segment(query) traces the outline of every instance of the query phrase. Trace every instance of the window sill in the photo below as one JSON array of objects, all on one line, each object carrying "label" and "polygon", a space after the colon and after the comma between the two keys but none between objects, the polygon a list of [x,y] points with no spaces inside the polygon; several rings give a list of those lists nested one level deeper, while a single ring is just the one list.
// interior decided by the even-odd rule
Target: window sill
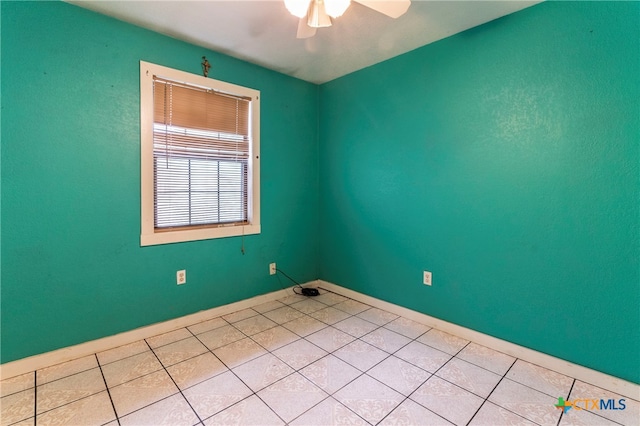
[{"label": "window sill", "polygon": [[260,225],[246,225],[242,226],[236,226],[209,228],[202,228],[190,230],[185,230],[166,232],[155,232],[141,235],[140,246],[147,246],[176,243],[180,242],[195,241],[220,238],[258,234],[261,232]]}]

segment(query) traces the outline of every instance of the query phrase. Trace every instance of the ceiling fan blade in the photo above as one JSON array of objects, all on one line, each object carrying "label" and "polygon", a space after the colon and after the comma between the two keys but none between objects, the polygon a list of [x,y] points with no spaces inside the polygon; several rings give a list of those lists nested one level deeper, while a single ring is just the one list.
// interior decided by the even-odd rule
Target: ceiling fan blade
[{"label": "ceiling fan blade", "polygon": [[309,26],[307,24],[307,17],[305,16],[301,18],[300,18],[297,31],[297,38],[299,39],[303,39],[313,37],[316,33],[317,29]]},{"label": "ceiling fan blade", "polygon": [[411,0],[353,0],[359,3],[376,11],[386,15],[392,18],[397,18],[403,15],[408,9],[411,3]]},{"label": "ceiling fan blade", "polygon": [[325,7],[323,2],[318,0],[313,0],[309,8],[307,24],[311,27],[317,28],[322,27],[328,27],[332,25],[331,17],[326,13]]}]

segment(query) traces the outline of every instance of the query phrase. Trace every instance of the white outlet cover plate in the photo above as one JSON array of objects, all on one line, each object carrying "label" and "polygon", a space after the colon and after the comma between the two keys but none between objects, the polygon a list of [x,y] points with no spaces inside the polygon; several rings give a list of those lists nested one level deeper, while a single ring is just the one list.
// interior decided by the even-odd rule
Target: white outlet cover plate
[{"label": "white outlet cover plate", "polygon": [[430,286],[432,285],[432,273],[428,271],[424,271],[423,274],[423,284]]}]

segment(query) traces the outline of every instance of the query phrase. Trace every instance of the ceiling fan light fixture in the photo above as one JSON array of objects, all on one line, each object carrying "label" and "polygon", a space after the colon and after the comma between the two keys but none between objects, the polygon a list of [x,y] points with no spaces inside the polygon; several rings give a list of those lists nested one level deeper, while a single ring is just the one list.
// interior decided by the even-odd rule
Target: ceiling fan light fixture
[{"label": "ceiling fan light fixture", "polygon": [[324,0],[324,4],[325,10],[328,15],[333,18],[337,18],[343,15],[350,5],[350,0]]},{"label": "ceiling fan light fixture", "polygon": [[293,15],[299,18],[303,18],[307,13],[309,9],[309,5],[312,0],[284,0],[285,5],[288,11]]},{"label": "ceiling fan light fixture", "polygon": [[331,18],[327,13],[325,9],[325,5],[323,0],[312,0],[308,13],[308,20],[307,22],[309,26],[315,28],[328,27],[332,25]]}]

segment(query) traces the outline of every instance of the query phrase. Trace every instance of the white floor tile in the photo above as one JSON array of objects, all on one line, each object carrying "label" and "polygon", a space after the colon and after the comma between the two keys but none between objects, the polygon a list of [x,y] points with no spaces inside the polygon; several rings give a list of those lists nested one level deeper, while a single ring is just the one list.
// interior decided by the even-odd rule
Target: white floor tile
[{"label": "white floor tile", "polygon": [[501,376],[465,361],[457,358],[453,358],[440,369],[436,373],[436,375],[469,391],[481,397],[486,398],[493,390],[501,379]]},{"label": "white floor tile", "polygon": [[[584,410],[579,410],[571,409],[566,413],[562,414],[560,421],[559,426],[609,426],[620,425],[620,424],[607,419],[595,413]],[[629,423],[628,425],[633,425],[633,423]]]},{"label": "white floor tile", "polygon": [[350,299],[343,301],[332,306],[339,310],[343,311],[352,315],[355,315],[370,308],[370,306],[360,302]]},{"label": "white floor tile", "polygon": [[303,339],[300,339],[278,349],[272,352],[273,354],[296,370],[300,369],[327,355],[327,352],[313,344]]},{"label": "white floor tile", "polygon": [[266,312],[268,312],[282,307],[286,305],[276,300],[268,302],[252,307],[256,312],[263,314]]},{"label": "white floor tile", "polygon": [[267,318],[273,321],[278,324],[283,324],[303,316],[305,315],[301,312],[291,307],[283,305],[283,306],[274,310],[262,314]]},{"label": "white floor tile", "polygon": [[398,315],[393,314],[377,308],[371,308],[356,315],[358,317],[380,326],[384,325],[398,318]]},{"label": "white floor tile", "polygon": [[176,426],[180,425],[189,426],[197,424],[199,420],[192,408],[181,394],[176,394],[125,416],[120,419],[120,426],[141,426],[145,425],[152,426]]},{"label": "white floor tile", "polygon": [[[34,417],[20,421],[16,423],[11,424],[11,426],[33,426],[35,421],[35,418]],[[104,425],[107,426],[117,426],[117,422],[116,421],[116,425]],[[4,423],[0,423],[0,424],[4,425]]]},{"label": "white floor tile", "polygon": [[[410,425],[417,426],[452,426],[453,424],[440,416],[409,399],[406,399],[387,416],[379,425],[382,426],[406,426]],[[498,424],[494,424],[493,426],[498,426]]]},{"label": "white floor tile", "polygon": [[420,323],[401,317],[400,317],[384,325],[384,327],[411,339],[414,339],[426,332],[431,328]]},{"label": "white floor tile", "polygon": [[329,397],[313,407],[290,423],[293,426],[308,426],[331,425],[341,425],[368,426],[367,422],[355,413],[338,401],[333,398]]},{"label": "white floor tile", "polygon": [[337,357],[364,372],[368,370],[390,355],[389,354],[367,343],[360,340],[356,340],[332,353]]},{"label": "white floor tile", "polygon": [[451,359],[451,355],[445,353],[425,345],[416,341],[413,341],[397,351],[394,355],[402,359],[427,371],[432,373],[436,371],[450,359]]},{"label": "white floor tile", "polygon": [[246,337],[244,334],[234,327],[230,325],[225,325],[202,333],[196,336],[207,348],[213,351],[214,350],[240,340]]},{"label": "white floor tile", "polygon": [[56,380],[81,372],[86,371],[98,367],[98,365],[95,354],[84,357],[49,367],[41,369],[36,372],[36,382],[38,386]]},{"label": "white floor tile", "polygon": [[235,312],[222,316],[222,318],[230,323],[234,323],[253,316],[258,315],[258,312],[250,308]]},{"label": "white floor tile", "polygon": [[454,356],[456,354],[469,343],[469,341],[435,329],[431,329],[417,339],[420,342]]},{"label": "white floor tile", "polygon": [[326,392],[332,394],[362,374],[359,370],[332,355],[329,355],[320,359],[300,370],[300,374],[304,376]]},{"label": "white floor tile", "polygon": [[271,328],[277,326],[277,324],[263,315],[257,315],[237,322],[236,321],[233,325],[247,336],[251,336]]},{"label": "white floor tile", "polygon": [[372,323],[364,320],[355,316],[350,317],[333,325],[336,328],[357,338],[371,332],[379,327],[379,326]]},{"label": "white floor tile", "polygon": [[403,360],[394,356],[390,356],[368,371],[367,374],[375,378],[403,395],[408,396],[426,381],[432,374]]},{"label": "white floor tile", "polygon": [[203,354],[179,363],[173,365],[167,368],[169,374],[181,390],[186,389],[224,372],[229,370],[216,356],[209,352]]},{"label": "white floor tile", "polygon": [[536,426],[536,424],[514,413],[492,403],[487,401],[482,406],[473,418],[469,424],[471,426],[486,426],[509,425]]},{"label": "white floor tile", "polygon": [[4,397],[0,400],[0,424],[3,426],[12,424],[29,418],[33,418],[35,413],[35,388],[30,389],[14,393],[8,396]]},{"label": "white floor tile", "polygon": [[361,337],[362,340],[372,345],[389,353],[394,353],[412,341],[409,338],[385,328],[379,328]]},{"label": "white floor tile", "polygon": [[326,307],[326,308],[319,310],[309,314],[311,317],[315,318],[324,323],[331,325],[350,317],[352,315],[342,311],[341,311],[332,307]]},{"label": "white floor tile", "polygon": [[236,377],[232,372],[228,371],[205,381],[182,392],[201,419],[205,419],[221,411],[251,395],[251,390]]},{"label": "white floor tile", "polygon": [[227,325],[229,325],[229,323],[220,317],[216,317],[211,319],[198,323],[188,327],[187,328],[189,331],[196,335]]},{"label": "white floor tile", "polygon": [[560,411],[555,406],[557,399],[545,394],[505,378],[501,381],[497,387],[489,397],[489,401],[521,416],[533,422],[544,425],[549,424],[557,424],[560,416]]},{"label": "white floor tile", "polygon": [[289,305],[293,308],[297,310],[306,314],[309,314],[324,308],[328,305],[318,302],[311,298],[306,299],[296,303]]},{"label": "white floor tile", "polygon": [[107,391],[98,393],[62,406],[38,415],[37,420],[37,425],[101,425],[116,419],[116,416]]},{"label": "white floor tile", "polygon": [[161,400],[178,392],[178,389],[165,370],[158,371],[120,385],[110,389],[110,394],[118,416],[121,417]]},{"label": "white floor tile", "polygon": [[342,331],[332,327],[327,327],[306,337],[307,340],[318,346],[328,352],[332,352],[355,340],[356,338]]},{"label": "white floor tile", "polygon": [[182,328],[173,331],[149,338],[146,339],[147,342],[152,349],[172,343],[187,338],[192,337],[192,335],[186,328]]},{"label": "white floor tile", "polygon": [[348,299],[347,298],[338,294],[330,292],[325,292],[322,290],[320,290],[321,294],[315,298],[315,300],[330,306],[340,303]]},{"label": "white floor tile", "polygon": [[567,398],[570,390],[573,383],[573,379],[567,376],[521,360],[517,360],[506,376],[507,378],[530,387],[554,397],[560,397]]},{"label": "white floor tile", "polygon": [[469,343],[457,356],[457,357],[498,374],[502,376],[506,373],[515,361],[515,358],[505,354],[480,345],[473,343]]},{"label": "white floor tile", "polygon": [[409,398],[451,422],[457,425],[462,425],[467,423],[471,419],[483,402],[483,399],[463,389],[436,376],[432,376],[409,397]]},{"label": "white floor tile", "polygon": [[143,340],[125,345],[97,353],[98,360],[101,366],[132,356],[145,352],[150,350],[148,344]]},{"label": "white floor tile", "polygon": [[281,347],[300,339],[300,337],[294,333],[283,327],[279,326],[262,332],[255,335],[251,336],[252,340],[253,340],[266,349],[270,351],[273,351]]},{"label": "white floor tile", "polygon": [[162,369],[162,366],[152,351],[148,350],[147,351],[107,364],[101,368],[108,387],[110,388],[135,379],[145,375]]},{"label": "white floor tile", "polygon": [[229,407],[204,421],[204,426],[227,426],[231,425],[244,426],[274,426],[285,425],[284,421],[277,416],[266,404],[260,400],[257,396],[253,395]]},{"label": "white floor tile", "polygon": [[294,372],[294,370],[275,356],[271,354],[266,354],[241,365],[233,369],[233,372],[251,389],[256,392],[268,386]]},{"label": "white floor tile", "polygon": [[98,367],[90,370],[85,371],[50,382],[36,388],[36,401],[37,413],[39,414],[100,392],[106,389],[103,377]]},{"label": "white floor tile", "polygon": [[289,305],[303,300],[307,298],[308,297],[301,295],[297,294],[293,294],[277,300],[280,302],[284,304]]},{"label": "white floor tile", "polygon": [[[611,402],[615,402],[616,408],[621,408],[620,400],[624,400],[625,409],[600,409],[596,411],[598,415],[607,419],[626,425],[637,425],[640,418],[640,402],[614,393],[586,383],[578,380],[576,380],[570,395],[570,400],[579,399],[603,399],[608,404],[608,408],[612,407]],[[598,405],[601,403],[598,400]]]},{"label": "white floor tile", "polygon": [[376,380],[366,375],[362,375],[337,392],[333,395],[336,399],[366,420],[375,425],[392,411],[405,399],[404,396]]},{"label": "white floor tile", "polygon": [[309,316],[305,315],[298,318],[283,324],[283,328],[284,327],[296,334],[302,337],[304,337],[315,332],[327,327],[327,325]]},{"label": "white floor tile", "polygon": [[203,345],[196,337],[191,337],[154,349],[155,354],[165,367],[167,367],[202,354],[208,351],[208,348]]},{"label": "white floor tile", "polygon": [[317,404],[328,396],[326,393],[307,379],[298,373],[294,373],[258,392],[258,396],[276,413],[287,423]]},{"label": "white floor tile", "polygon": [[32,372],[24,374],[15,377],[0,381],[0,397],[3,397],[19,392],[35,387],[35,374]]},{"label": "white floor tile", "polygon": [[265,349],[249,338],[246,338],[217,349],[212,352],[229,368],[233,368],[267,353]]}]

